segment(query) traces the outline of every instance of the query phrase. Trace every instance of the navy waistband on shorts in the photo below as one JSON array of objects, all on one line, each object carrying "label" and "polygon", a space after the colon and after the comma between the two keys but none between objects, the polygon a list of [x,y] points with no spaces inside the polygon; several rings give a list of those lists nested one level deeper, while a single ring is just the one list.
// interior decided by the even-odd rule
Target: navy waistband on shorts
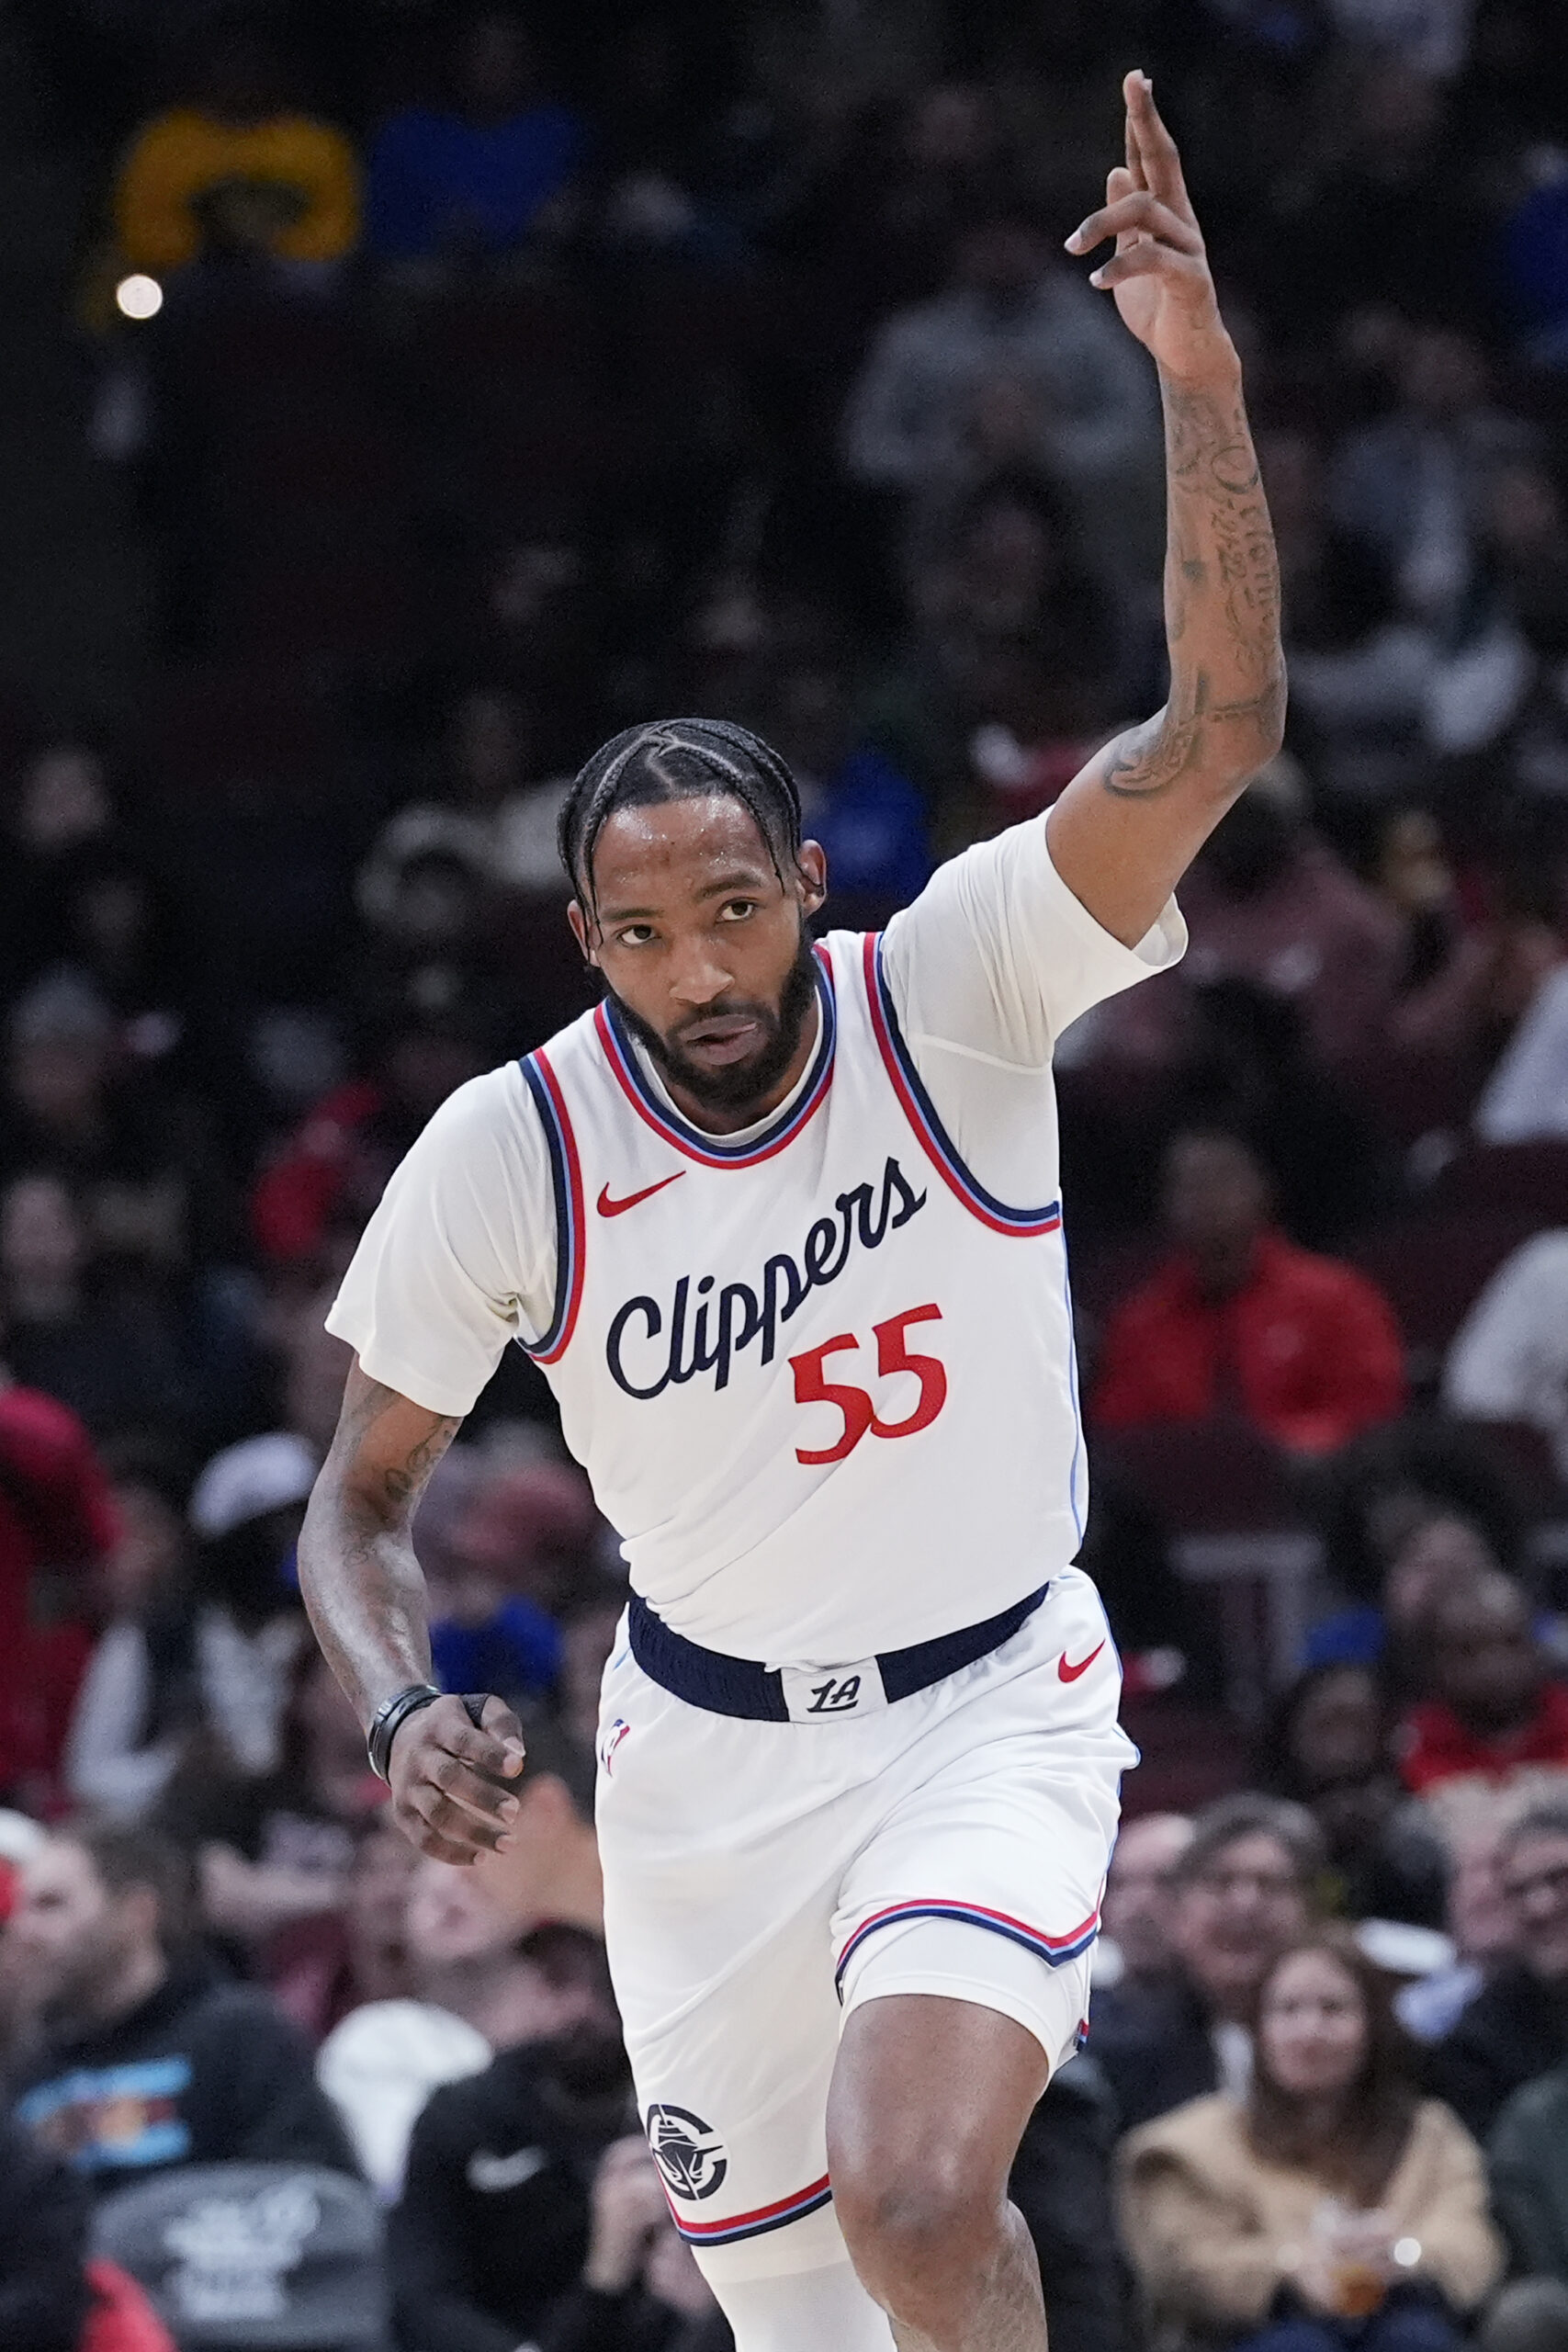
[{"label": "navy waistband on shorts", "polygon": [[[629,1605],[628,1632],[633,1657],[652,1680],[692,1705],[730,1716],[773,1722],[791,1721],[780,1671],[696,1645],[667,1627],[639,1596],[633,1595]],[[931,1640],[879,1655],[875,1660],[888,1703],[911,1695],[975,1663],[1011,1637],[1046,1597],[1048,1583],[989,1619]]]}]

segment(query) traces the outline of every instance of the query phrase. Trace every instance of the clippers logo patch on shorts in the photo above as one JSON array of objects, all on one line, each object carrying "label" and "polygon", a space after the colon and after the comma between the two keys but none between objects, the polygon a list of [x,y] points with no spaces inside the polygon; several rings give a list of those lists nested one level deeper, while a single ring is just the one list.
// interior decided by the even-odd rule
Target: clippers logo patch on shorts
[{"label": "clippers logo patch on shorts", "polygon": [[704,2200],[716,2193],[727,2176],[729,2163],[721,2142],[704,2120],[691,2111],[672,2105],[654,2104],[648,2110],[646,2129],[651,2151],[666,2187],[671,2195],[687,2202]]}]

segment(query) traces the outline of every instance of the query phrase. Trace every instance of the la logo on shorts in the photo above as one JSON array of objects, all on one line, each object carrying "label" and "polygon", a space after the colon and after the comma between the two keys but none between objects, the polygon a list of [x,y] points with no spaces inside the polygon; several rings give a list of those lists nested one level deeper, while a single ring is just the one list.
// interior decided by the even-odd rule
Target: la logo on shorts
[{"label": "la logo on shorts", "polygon": [[672,2105],[654,2104],[647,2110],[646,2130],[655,2162],[671,2194],[689,2203],[714,2196],[728,2175],[728,2161],[721,2142],[705,2122],[692,2111]]}]

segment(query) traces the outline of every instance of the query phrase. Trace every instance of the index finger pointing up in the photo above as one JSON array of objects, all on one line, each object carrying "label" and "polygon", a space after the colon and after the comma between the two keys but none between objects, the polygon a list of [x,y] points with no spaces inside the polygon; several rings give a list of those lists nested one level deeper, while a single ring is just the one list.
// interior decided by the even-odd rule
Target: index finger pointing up
[{"label": "index finger pointing up", "polygon": [[1186,209],[1187,200],[1179,152],[1155,105],[1149,76],[1136,70],[1124,76],[1123,92],[1127,107],[1129,149],[1136,148],[1143,180],[1149,189],[1173,209]]}]

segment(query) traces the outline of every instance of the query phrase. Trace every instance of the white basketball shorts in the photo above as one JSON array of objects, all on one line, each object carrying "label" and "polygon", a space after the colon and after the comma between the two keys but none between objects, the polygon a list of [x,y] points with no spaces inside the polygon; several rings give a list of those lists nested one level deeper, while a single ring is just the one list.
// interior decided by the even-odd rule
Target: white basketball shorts
[{"label": "white basketball shorts", "polygon": [[903,1993],[943,1994],[1002,2011],[1036,2036],[1053,2067],[1076,2050],[1088,2007],[1089,1961],[1118,1812],[1121,1773],[1137,1757],[1116,1722],[1121,1672],[1099,1597],[1087,1577],[1070,1568],[1053,1578],[1044,1600],[1009,1642],[958,1673],[864,1717],[769,1724],[698,1710],[650,1680],[620,1640],[604,1678],[597,1810],[609,1954],[642,2115],[679,2228],[714,2281],[804,2270],[845,2258],[832,2211],[825,2141],[826,2100],[843,2016],[861,2001]]}]

